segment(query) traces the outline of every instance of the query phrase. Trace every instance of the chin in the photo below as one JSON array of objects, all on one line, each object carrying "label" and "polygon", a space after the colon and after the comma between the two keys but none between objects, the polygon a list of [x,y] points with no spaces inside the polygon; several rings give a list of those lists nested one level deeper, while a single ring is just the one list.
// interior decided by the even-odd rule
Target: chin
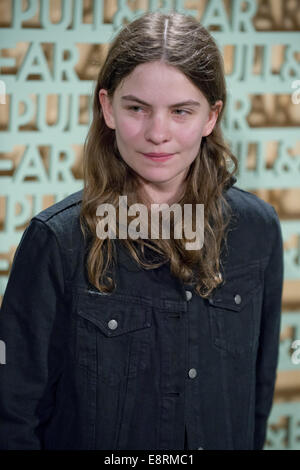
[{"label": "chin", "polygon": [[142,178],[150,183],[163,183],[168,181],[173,178],[171,177],[173,176],[159,175],[161,176],[145,175],[141,175]]}]

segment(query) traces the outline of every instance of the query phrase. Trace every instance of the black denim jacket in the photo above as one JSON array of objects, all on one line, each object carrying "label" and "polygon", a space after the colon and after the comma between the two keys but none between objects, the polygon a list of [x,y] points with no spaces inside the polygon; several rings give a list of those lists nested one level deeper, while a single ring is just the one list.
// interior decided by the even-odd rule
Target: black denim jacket
[{"label": "black denim jacket", "polygon": [[272,406],[278,359],[283,275],[283,252],[281,231],[278,217],[272,206],[250,193],[233,186],[225,191],[235,216],[228,237],[228,250],[223,273],[225,283],[216,289],[209,299],[198,297],[192,288],[171,275],[168,264],[153,270],[142,270],[121,246],[117,245],[118,261],[115,272],[117,287],[113,294],[102,294],[89,284],[84,266],[86,248],[79,224],[79,213],[82,191],[75,193],[32,218],[18,246],[2,304],[0,318],[0,338],[6,344],[6,363],[0,365],[0,449],[138,449],[150,450],[175,449],[262,449],[265,441],[267,420]]}]

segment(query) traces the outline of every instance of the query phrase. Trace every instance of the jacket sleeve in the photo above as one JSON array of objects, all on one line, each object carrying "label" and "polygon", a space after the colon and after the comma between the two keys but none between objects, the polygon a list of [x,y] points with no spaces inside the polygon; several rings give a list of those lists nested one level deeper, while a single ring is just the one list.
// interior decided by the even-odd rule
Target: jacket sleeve
[{"label": "jacket sleeve", "polygon": [[267,430],[267,422],[272,406],[275,384],[277,375],[276,373],[279,356],[279,350],[281,319],[281,308],[283,281],[283,243],[280,223],[275,209],[271,206],[273,215],[272,218],[270,232],[270,237],[273,241],[271,249],[271,253],[264,274],[264,287],[261,320],[259,343],[256,367],[256,392],[255,415],[254,449],[258,450],[262,450],[265,442]]},{"label": "jacket sleeve", "polygon": [[30,223],[25,231],[17,248],[1,306],[0,317],[0,338],[5,344],[5,363],[0,365],[0,449],[43,449],[43,429],[54,407],[55,383],[59,375],[61,361],[63,332],[60,324],[63,313],[64,280],[62,259],[55,234],[47,224],[37,219],[31,219]]}]

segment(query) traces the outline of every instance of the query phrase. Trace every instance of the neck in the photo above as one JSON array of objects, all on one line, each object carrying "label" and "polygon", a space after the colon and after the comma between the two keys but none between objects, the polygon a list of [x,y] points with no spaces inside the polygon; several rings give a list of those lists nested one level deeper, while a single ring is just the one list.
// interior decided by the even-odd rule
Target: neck
[{"label": "neck", "polygon": [[161,204],[165,203],[169,205],[169,206],[179,201],[182,196],[183,196],[185,188],[185,184],[182,184],[175,189],[171,187],[166,185],[155,185],[144,181],[140,188],[140,195],[145,204],[149,209],[151,204]]}]

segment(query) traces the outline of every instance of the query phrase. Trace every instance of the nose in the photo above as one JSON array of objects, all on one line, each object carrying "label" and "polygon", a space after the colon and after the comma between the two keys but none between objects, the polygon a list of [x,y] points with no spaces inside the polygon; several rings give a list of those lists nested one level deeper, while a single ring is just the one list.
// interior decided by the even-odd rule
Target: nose
[{"label": "nose", "polygon": [[160,144],[163,142],[169,141],[171,137],[171,133],[168,121],[169,119],[158,113],[154,114],[150,117],[149,117],[145,131],[145,139],[155,144]]}]

